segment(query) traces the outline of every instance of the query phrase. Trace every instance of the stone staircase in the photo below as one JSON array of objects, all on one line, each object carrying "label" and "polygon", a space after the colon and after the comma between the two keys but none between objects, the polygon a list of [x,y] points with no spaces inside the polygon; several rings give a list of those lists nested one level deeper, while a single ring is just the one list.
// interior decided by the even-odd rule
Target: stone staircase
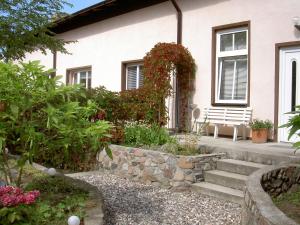
[{"label": "stone staircase", "polygon": [[192,185],[193,190],[206,195],[217,197],[224,199],[241,204],[243,200],[243,192],[245,185],[245,183],[249,175],[255,171],[265,166],[264,164],[257,163],[238,160],[232,159],[222,159],[217,162],[217,166],[216,170],[206,171],[204,174],[204,178],[205,182],[196,183]]}]

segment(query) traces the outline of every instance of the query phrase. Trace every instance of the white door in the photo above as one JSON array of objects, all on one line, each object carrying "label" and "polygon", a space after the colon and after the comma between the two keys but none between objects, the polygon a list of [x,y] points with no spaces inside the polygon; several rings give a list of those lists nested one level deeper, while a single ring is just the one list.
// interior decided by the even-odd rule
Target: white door
[{"label": "white door", "polygon": [[[295,105],[300,105],[300,46],[298,47],[280,49],[280,62],[279,85],[279,116],[278,121],[280,125],[287,123],[289,119],[293,115],[287,113],[295,110]],[[294,136],[288,141],[288,136],[289,130],[286,128],[279,128],[278,132],[279,136],[279,141],[284,142],[295,142],[299,137]]]}]

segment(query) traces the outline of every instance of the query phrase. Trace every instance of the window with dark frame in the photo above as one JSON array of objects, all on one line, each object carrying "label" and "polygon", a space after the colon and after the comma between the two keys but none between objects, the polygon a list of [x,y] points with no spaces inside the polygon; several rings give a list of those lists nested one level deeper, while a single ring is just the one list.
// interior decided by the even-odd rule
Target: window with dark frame
[{"label": "window with dark frame", "polygon": [[67,85],[81,84],[83,86],[88,89],[90,89],[92,86],[92,72],[91,67],[81,67],[83,68],[68,69],[67,72]]},{"label": "window with dark frame", "polygon": [[241,26],[239,27],[230,28],[230,25],[226,26],[222,29],[213,29],[214,41],[215,39],[214,46],[215,52],[213,58],[214,68],[212,76],[214,76],[213,83],[213,104],[228,105],[244,105],[248,104],[249,69],[249,29],[248,25],[241,24]]},{"label": "window with dark frame", "polygon": [[139,60],[135,61],[123,62],[122,65],[123,69],[122,74],[122,90],[132,90],[137,89],[143,86],[144,79],[143,68],[143,64],[142,60]]}]

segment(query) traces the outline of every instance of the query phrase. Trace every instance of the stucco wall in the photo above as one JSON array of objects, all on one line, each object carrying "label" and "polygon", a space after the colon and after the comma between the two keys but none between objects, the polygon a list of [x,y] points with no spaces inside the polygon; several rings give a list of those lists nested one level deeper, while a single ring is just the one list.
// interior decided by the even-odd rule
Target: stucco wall
[{"label": "stucco wall", "polygon": [[196,80],[196,91],[194,99],[194,103],[201,109],[206,106],[210,106],[211,100],[211,57],[212,35],[212,27],[250,20],[251,24],[251,33],[250,39],[251,45],[250,54],[250,105],[253,109],[253,117],[263,119],[274,119],[274,93],[275,71],[275,44],[278,43],[300,40],[300,31],[295,29],[292,20],[293,17],[299,15],[300,1],[296,0],[228,0],[212,0],[208,1],[188,0],[190,1],[180,0],[183,11],[184,18],[183,23],[183,44],[188,47],[196,61],[198,68]]},{"label": "stucco wall", "polygon": [[[251,27],[250,90],[250,105],[253,109],[253,116],[262,119],[274,119],[274,89],[275,67],[275,43],[286,42],[300,40],[300,32],[293,27],[292,17],[299,15],[300,1],[295,0],[188,0],[177,0],[183,12],[183,43],[191,52],[196,61],[198,69],[196,79],[196,91],[193,102],[201,109],[211,104],[211,63],[212,27],[250,20]],[[119,16],[64,33],[58,36],[67,40],[75,40],[79,41],[66,47],[73,55],[57,55],[57,74],[65,75],[68,68],[92,65],[92,86],[103,85],[112,90],[118,91],[121,87],[121,61],[140,59],[158,42],[176,42],[176,12],[170,1],[160,4]],[[42,56],[42,63],[52,66],[52,54],[49,58],[50,64]],[[36,55],[31,55],[30,59],[40,58],[40,54]]]}]

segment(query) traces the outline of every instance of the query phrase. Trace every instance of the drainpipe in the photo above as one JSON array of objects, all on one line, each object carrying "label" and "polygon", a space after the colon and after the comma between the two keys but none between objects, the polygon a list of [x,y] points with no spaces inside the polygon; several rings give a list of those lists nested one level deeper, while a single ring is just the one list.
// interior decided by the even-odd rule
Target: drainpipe
[{"label": "drainpipe", "polygon": [[[177,12],[177,44],[182,44],[182,12],[179,6],[175,0],[171,0],[172,3]],[[177,77],[176,75],[176,87],[175,104],[175,128],[177,132],[179,129],[179,89]]]},{"label": "drainpipe", "polygon": [[177,44],[182,44],[182,12],[179,6],[175,0],[171,0],[172,3],[177,12]]}]

